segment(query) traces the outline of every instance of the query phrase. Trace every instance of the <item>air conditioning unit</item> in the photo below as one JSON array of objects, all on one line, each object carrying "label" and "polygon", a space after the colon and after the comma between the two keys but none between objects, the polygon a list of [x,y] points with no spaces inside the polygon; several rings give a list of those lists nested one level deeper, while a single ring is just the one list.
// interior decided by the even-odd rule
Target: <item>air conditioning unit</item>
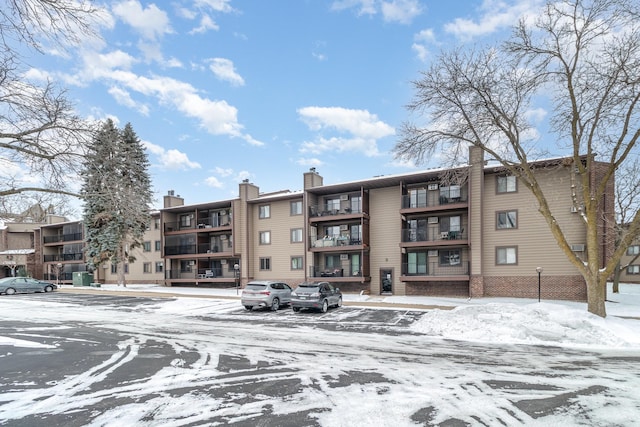
[{"label": "air conditioning unit", "polygon": [[431,224],[437,224],[439,220],[438,217],[428,217],[428,223]]},{"label": "air conditioning unit", "polygon": [[347,260],[349,259],[349,255],[347,254],[340,254],[340,260],[342,261]]},{"label": "air conditioning unit", "polygon": [[221,265],[225,265],[227,264],[227,260],[225,259],[223,259],[220,261]]},{"label": "air conditioning unit", "polygon": [[227,235],[221,235],[220,238],[220,240],[227,240]]},{"label": "air conditioning unit", "polygon": [[192,266],[194,266],[196,264],[195,260],[190,260],[188,264]]},{"label": "air conditioning unit", "polygon": [[340,225],[340,230],[343,231],[347,231],[348,229],[348,225]]},{"label": "air conditioning unit", "polygon": [[439,186],[439,184],[435,183],[431,184],[428,184],[428,190],[438,190]]},{"label": "air conditioning unit", "polygon": [[571,246],[571,250],[574,252],[584,252],[585,248],[585,245],[583,244],[572,244]]},{"label": "air conditioning unit", "polygon": [[574,206],[573,205],[570,209],[571,213],[576,213],[578,212],[578,208]]},{"label": "air conditioning unit", "polygon": [[347,201],[349,200],[349,196],[345,194],[346,195],[341,195],[340,198],[341,201]]},{"label": "air conditioning unit", "polygon": [[428,256],[431,257],[437,257],[438,255],[438,250],[429,250],[428,252]]},{"label": "air conditioning unit", "polygon": [[226,215],[227,211],[226,213],[226,210],[221,210],[220,213],[220,215]]}]

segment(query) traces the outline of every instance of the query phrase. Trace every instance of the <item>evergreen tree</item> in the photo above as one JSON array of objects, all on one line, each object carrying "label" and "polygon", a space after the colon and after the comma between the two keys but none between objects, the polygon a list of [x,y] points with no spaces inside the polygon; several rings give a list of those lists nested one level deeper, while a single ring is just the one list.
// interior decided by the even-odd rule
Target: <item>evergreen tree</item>
[{"label": "evergreen tree", "polygon": [[84,222],[86,230],[86,247],[88,263],[92,269],[107,262],[117,266],[118,283],[126,287],[124,264],[136,261],[130,250],[142,245],[143,236],[150,220],[149,207],[152,201],[151,182],[147,171],[149,164],[144,150],[131,125],[127,124],[121,132],[109,118],[96,134],[90,147],[85,168],[82,194],[84,198]]}]

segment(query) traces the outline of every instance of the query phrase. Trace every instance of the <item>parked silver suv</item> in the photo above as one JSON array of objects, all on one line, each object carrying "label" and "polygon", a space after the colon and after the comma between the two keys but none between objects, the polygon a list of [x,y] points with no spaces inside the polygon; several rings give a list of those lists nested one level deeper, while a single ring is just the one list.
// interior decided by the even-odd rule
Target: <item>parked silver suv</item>
[{"label": "parked silver suv", "polygon": [[241,299],[241,303],[248,311],[256,307],[267,307],[276,312],[282,305],[291,305],[291,296],[292,290],[290,286],[285,283],[274,281],[250,281],[246,286],[242,292]]},{"label": "parked silver suv", "polygon": [[339,288],[334,288],[334,286],[328,282],[302,282],[292,293],[292,308],[296,313],[302,308],[314,308],[326,312],[330,306],[342,307],[342,294]]}]

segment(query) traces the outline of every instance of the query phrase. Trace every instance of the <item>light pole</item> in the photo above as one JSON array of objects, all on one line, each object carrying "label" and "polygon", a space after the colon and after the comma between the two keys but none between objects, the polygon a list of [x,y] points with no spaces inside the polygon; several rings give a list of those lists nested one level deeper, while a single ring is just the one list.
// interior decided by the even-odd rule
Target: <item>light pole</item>
[{"label": "light pole", "polygon": [[60,287],[60,277],[62,266],[62,264],[61,263],[57,263],[56,267],[57,267],[56,279],[57,281],[57,286]]},{"label": "light pole", "polygon": [[236,285],[236,293],[238,296],[239,291],[240,273],[240,267],[238,263],[235,263],[234,266],[234,273]]},{"label": "light pole", "polygon": [[543,268],[541,267],[537,267],[536,270],[538,274],[538,302],[540,302],[541,286],[541,273],[543,272]]}]

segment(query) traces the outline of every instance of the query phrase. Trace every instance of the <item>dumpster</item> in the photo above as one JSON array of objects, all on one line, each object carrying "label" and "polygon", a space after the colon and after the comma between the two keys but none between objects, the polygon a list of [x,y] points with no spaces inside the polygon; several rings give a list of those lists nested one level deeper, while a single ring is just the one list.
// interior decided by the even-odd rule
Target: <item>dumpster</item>
[{"label": "dumpster", "polygon": [[72,275],[72,280],[73,286],[90,286],[93,281],[93,274],[92,274],[88,272],[73,272]]}]

